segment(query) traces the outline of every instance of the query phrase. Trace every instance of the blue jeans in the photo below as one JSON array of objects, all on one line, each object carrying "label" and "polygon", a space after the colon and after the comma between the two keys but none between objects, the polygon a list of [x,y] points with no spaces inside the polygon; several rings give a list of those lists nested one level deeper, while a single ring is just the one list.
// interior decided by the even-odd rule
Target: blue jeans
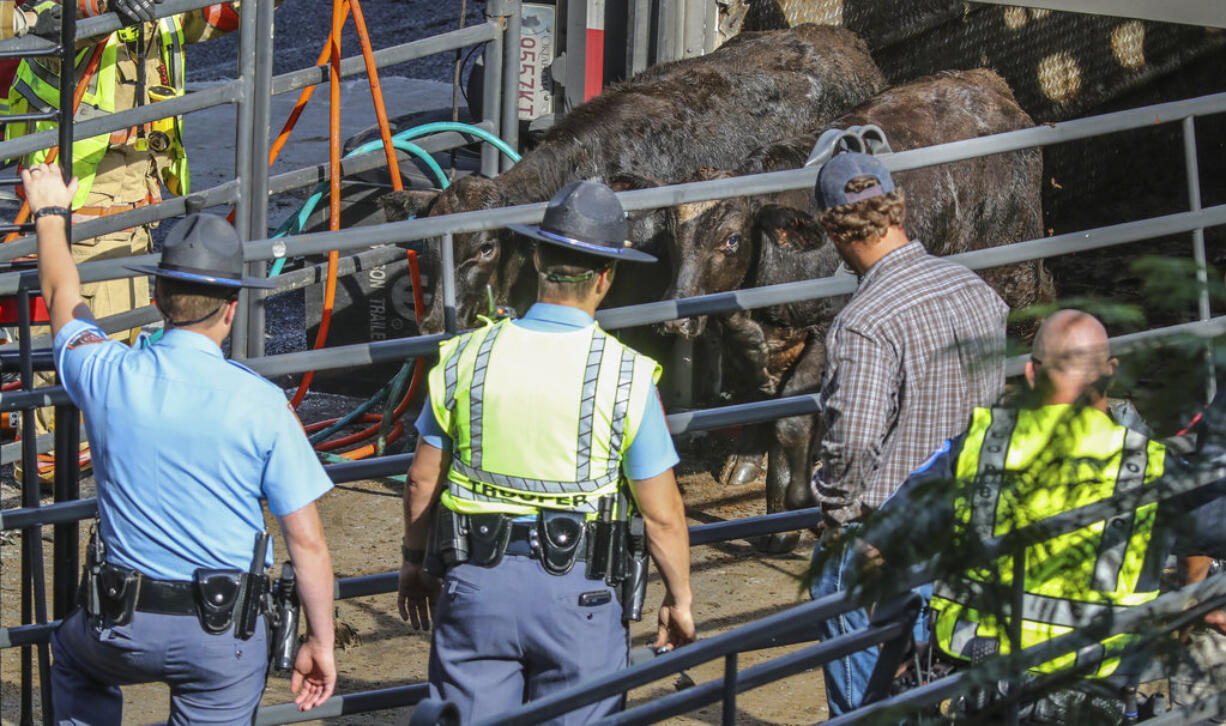
[{"label": "blue jeans", "polygon": [[[832,719],[860,707],[878,657],[878,649],[874,647],[842,657],[824,664],[824,678],[829,715]],[[849,543],[842,553],[827,560],[819,576],[813,580],[810,590],[811,598],[816,599],[842,592],[850,586],[853,573],[851,567],[854,547]],[[857,608],[832,619],[819,622],[817,628],[819,640],[826,641],[865,628],[870,624],[866,609]],[[925,617],[920,616],[915,624],[914,636],[917,641],[928,639]],[[931,597],[931,584],[926,584],[915,589],[927,602]],[[820,543],[814,548],[813,559],[815,564],[823,549]]]},{"label": "blue jeans", "polygon": [[[878,652],[875,647],[847,655],[826,663],[824,667],[825,687],[829,716],[833,718],[852,711],[860,705],[876,662]],[[814,600],[844,591],[846,582],[851,579],[850,565],[854,551],[853,547],[847,546],[839,556],[830,556],[810,588],[810,595]],[[817,624],[818,637],[823,642],[867,627],[869,623],[868,613],[863,608],[856,608],[832,619],[821,621]],[[813,557],[815,562],[824,549],[820,543],[814,549]]]}]

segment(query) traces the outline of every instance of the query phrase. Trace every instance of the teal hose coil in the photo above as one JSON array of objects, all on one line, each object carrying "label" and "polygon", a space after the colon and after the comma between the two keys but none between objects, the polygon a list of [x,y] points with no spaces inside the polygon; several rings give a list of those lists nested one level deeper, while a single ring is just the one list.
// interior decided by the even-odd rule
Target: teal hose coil
[{"label": "teal hose coil", "polygon": [[[474,136],[492,145],[514,162],[520,161],[521,156],[502,140],[484,129],[473,125],[455,122],[433,122],[402,131],[392,137],[393,147],[420,158],[434,174],[442,189],[448,188],[449,182],[445,173],[429,153],[409,140],[434,133],[452,131]],[[321,182],[297,213],[289,217],[274,234],[273,239],[300,233],[329,188],[328,182]],[[346,157],[367,153],[382,147],[382,140],[375,140],[362,145],[348,153]],[[283,270],[287,258],[280,258],[274,262],[269,272],[269,277],[278,276]]]},{"label": "teal hose coil", "polygon": [[[392,137],[393,147],[416,156],[433,172],[442,189],[448,188],[449,182],[446,174],[430,153],[408,140],[435,133],[449,131],[472,135],[492,145],[514,162],[519,162],[522,157],[500,138],[477,126],[455,122],[435,122],[422,125],[400,132]],[[351,424],[380,404],[384,402],[384,421],[380,428],[377,446],[378,453],[382,455],[391,426],[390,415],[408,382],[417,361],[411,360],[405,362],[392,379],[366,401],[334,423],[310,436],[309,440],[312,445],[321,443]],[[300,233],[329,188],[329,182],[321,182],[296,214],[292,214],[274,233],[273,239]],[[382,140],[375,140],[362,145],[346,154],[346,158],[370,152],[383,147]],[[281,274],[287,259],[283,257],[275,261],[267,275],[271,278]],[[322,453],[324,460],[333,463],[349,461],[345,458],[329,453]],[[402,481],[406,478],[402,475],[391,479]]]}]

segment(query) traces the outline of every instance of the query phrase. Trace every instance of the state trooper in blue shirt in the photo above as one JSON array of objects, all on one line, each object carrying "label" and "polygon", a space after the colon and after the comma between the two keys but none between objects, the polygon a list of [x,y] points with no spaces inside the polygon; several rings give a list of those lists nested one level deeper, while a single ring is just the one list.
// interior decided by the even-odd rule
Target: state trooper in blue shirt
[{"label": "state trooper in blue shirt", "polygon": [[162,680],[170,686],[170,724],[250,722],[262,694],[268,657],[266,626],[252,609],[248,633],[238,632],[243,595],[253,578],[239,579],[235,572],[270,566],[272,553],[252,546],[265,527],[260,504],[265,501],[281,525],[308,624],[308,637],[298,653],[291,682],[300,710],[311,709],[329,698],[337,679],[333,658],[332,567],[315,501],[332,487],[281,390],[241,365],[225,360],[219,345],[230,334],[240,288],[267,285],[244,277],[241,244],[233,228],[218,216],[191,214],[170,232],[158,267],[130,267],[157,276],[156,302],[166,322],[167,334],[151,347],[131,348],[106,338],[81,297],[79,276],[66,240],[65,225],[77,179],[65,185],[58,168],[40,164],[21,173],[36,224],[40,281],[54,334],[53,353],[61,383],[82,413],[95,458],[102,563],[97,563],[93,600],[70,615],[52,637],[52,687],[56,722],[63,724],[120,724],[122,715],[121,685]]},{"label": "state trooper in blue shirt", "polygon": [[[416,628],[434,626],[429,671],[431,695],[455,703],[464,722],[476,722],[626,666],[627,623],[641,602],[617,571],[626,564],[625,551],[609,544],[626,532],[651,552],[667,590],[658,614],[657,648],[681,646],[694,640],[689,573],[688,529],[672,468],[678,462],[655,386],[660,366],[601,331],[593,316],[609,290],[617,261],[655,262],[655,258],[629,246],[625,213],[614,193],[601,183],[574,182],[553,196],[541,225],[510,227],[541,242],[534,255],[540,286],[538,300],[521,320],[502,320],[443,343],[429,382],[429,400],[417,422],[419,440],[404,497],[405,528],[399,597],[400,614]],[[616,696],[575,710],[549,723],[584,724],[619,709],[623,699]],[[447,569],[441,586],[424,565],[433,509],[433,551]],[[636,571],[646,578],[645,552]]]}]

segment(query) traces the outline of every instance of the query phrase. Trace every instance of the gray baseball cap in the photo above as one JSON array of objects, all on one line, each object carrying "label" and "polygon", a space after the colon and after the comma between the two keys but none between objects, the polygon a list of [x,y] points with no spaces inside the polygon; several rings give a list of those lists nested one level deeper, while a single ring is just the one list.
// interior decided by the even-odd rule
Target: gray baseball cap
[{"label": "gray baseball cap", "polygon": [[[816,201],[819,211],[894,192],[895,186],[888,170],[882,162],[871,154],[856,152],[845,152],[834,156],[822,166],[818,175],[814,191]],[[845,191],[847,183],[859,176],[871,176],[877,180],[878,184],[860,192],[850,193]]]},{"label": "gray baseball cap", "polygon": [[233,288],[276,288],[276,283],[271,280],[244,276],[242,244],[235,229],[221,217],[205,213],[195,213],[187,216],[171,230],[164,243],[161,259],[158,265],[125,265],[127,269],[166,278]]}]

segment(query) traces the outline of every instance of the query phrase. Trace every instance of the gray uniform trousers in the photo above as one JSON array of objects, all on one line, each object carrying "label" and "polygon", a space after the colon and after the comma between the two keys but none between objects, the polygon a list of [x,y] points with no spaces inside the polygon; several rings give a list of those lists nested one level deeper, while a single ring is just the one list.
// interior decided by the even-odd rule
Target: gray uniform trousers
[{"label": "gray uniform trousers", "polygon": [[[477,723],[531,701],[627,667],[628,631],[622,620],[622,608],[612,590],[603,581],[586,579],[584,562],[577,562],[571,572],[560,577],[548,574],[537,559],[507,554],[493,569],[469,564],[456,565],[446,573],[436,610],[429,669],[430,697],[447,699],[458,706],[464,724]],[[556,724],[583,724],[620,710],[624,699],[617,695],[545,723]],[[602,591],[611,594],[604,604],[580,606],[581,594]]]},{"label": "gray uniform trousers", "polygon": [[264,687],[267,658],[267,632],[262,624],[249,640],[238,640],[229,632],[213,636],[203,632],[196,617],[137,612],[129,624],[96,630],[83,610],[78,609],[52,636],[52,694],[56,723],[62,725],[96,724],[117,726],[121,723],[123,701],[119,686],[158,681],[170,685],[170,724],[250,724]]}]

